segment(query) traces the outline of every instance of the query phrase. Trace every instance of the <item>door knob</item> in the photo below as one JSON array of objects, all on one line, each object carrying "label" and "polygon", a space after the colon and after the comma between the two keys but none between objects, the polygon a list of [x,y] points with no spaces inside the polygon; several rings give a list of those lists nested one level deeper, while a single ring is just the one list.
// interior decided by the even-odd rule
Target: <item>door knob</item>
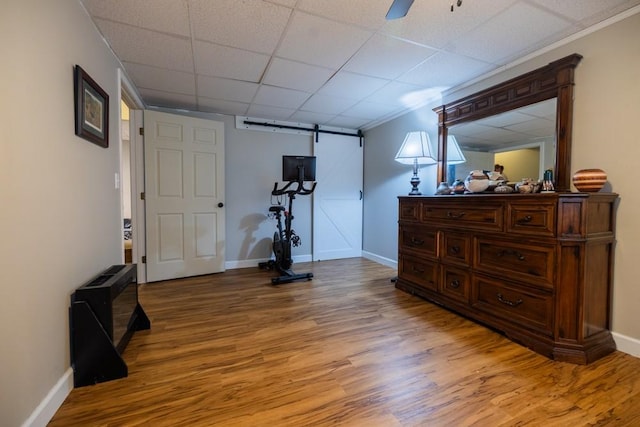
[{"label": "door knob", "polygon": [[224,207],[224,203],[220,202],[219,202],[217,206],[220,208]]}]

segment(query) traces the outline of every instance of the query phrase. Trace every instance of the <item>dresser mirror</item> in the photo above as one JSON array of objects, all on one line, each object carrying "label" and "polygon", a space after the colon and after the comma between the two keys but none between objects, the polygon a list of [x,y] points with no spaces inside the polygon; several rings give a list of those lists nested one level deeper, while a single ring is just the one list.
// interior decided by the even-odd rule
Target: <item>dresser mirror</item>
[{"label": "dresser mirror", "polygon": [[[574,71],[583,56],[577,54],[573,54],[530,72],[476,93],[434,109],[438,116],[439,129],[438,136],[438,163],[437,178],[438,182],[451,180],[465,176],[448,176],[451,172],[447,166],[447,135],[454,135],[462,148],[467,147],[467,151],[503,152],[510,150],[510,145],[519,145],[523,148],[541,146],[541,140],[545,141],[538,157],[538,169],[552,169],[555,177],[555,186],[557,191],[570,191],[570,172]],[[553,122],[553,132],[537,141],[532,140],[519,144],[506,134],[492,134],[501,127],[518,129],[518,122],[525,116],[544,118],[545,125],[540,124],[542,128]],[[525,176],[511,175],[505,170],[510,180],[519,180]],[[472,165],[462,165],[457,167],[456,174]],[[536,179],[540,176],[527,176]]]},{"label": "dresser mirror", "polygon": [[456,178],[462,179],[472,170],[493,170],[495,164],[501,164],[506,168],[502,174],[508,181],[518,181],[524,178],[542,179],[545,170],[555,168],[556,154],[556,97],[540,102],[482,119],[463,123],[449,127],[449,136],[454,135],[466,161],[462,163],[448,164],[447,177],[449,184]]}]

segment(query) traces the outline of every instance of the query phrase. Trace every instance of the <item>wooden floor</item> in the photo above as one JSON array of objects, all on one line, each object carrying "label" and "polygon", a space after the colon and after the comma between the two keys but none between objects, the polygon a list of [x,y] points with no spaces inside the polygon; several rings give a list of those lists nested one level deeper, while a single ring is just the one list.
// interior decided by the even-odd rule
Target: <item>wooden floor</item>
[{"label": "wooden floor", "polygon": [[73,390],[49,425],[54,426],[389,426],[640,426],[640,360],[618,351],[586,367],[554,362],[530,351],[485,328],[420,299],[396,290],[389,280],[396,271],[362,258],[295,265],[297,271],[314,271],[314,280],[275,286],[270,285],[271,272],[255,268],[229,271],[218,275],[141,285],[140,300],[153,325],[150,331],[136,332],[123,355],[129,367],[129,377]]}]

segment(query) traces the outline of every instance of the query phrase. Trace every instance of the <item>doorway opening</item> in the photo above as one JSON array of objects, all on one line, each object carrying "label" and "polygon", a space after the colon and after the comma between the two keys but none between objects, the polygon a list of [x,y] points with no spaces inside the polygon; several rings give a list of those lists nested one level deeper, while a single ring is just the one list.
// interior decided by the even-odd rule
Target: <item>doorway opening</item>
[{"label": "doorway opening", "polygon": [[121,100],[121,113],[120,117],[121,135],[120,145],[121,159],[121,163],[120,167],[121,173],[121,204],[122,210],[121,214],[122,218],[123,242],[123,257],[125,265],[133,262],[133,246],[134,244],[132,230],[132,214],[131,155],[131,132],[130,109],[124,97]]}]

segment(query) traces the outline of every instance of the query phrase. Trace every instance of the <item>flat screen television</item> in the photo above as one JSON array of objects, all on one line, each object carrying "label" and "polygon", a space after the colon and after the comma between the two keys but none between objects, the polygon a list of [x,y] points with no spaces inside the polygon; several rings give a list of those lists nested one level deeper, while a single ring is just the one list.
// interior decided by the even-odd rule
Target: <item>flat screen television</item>
[{"label": "flat screen television", "polygon": [[282,180],[285,182],[292,182],[315,181],[316,169],[316,156],[295,156],[285,155],[283,158],[283,163]]}]

